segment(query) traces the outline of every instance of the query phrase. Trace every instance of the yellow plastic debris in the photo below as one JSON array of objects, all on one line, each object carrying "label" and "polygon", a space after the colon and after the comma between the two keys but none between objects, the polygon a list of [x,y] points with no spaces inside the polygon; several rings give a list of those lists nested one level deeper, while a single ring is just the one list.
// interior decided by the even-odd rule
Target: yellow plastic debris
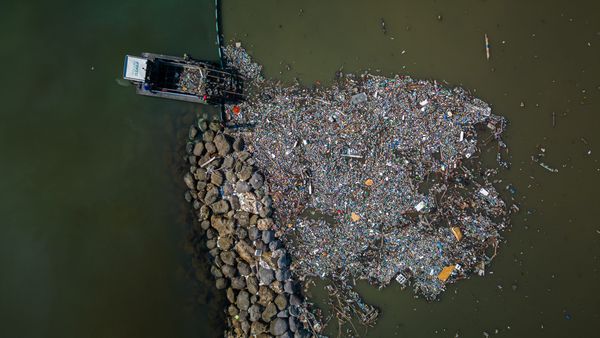
[{"label": "yellow plastic debris", "polygon": [[367,186],[372,186],[374,183],[375,182],[371,179],[368,179],[363,183]]},{"label": "yellow plastic debris", "polygon": [[463,235],[459,227],[451,227],[451,231],[455,237],[457,241],[460,241],[463,237]]},{"label": "yellow plastic debris", "polygon": [[455,265],[451,265],[444,268],[438,275],[438,279],[445,282],[449,277],[454,270],[455,269]]},{"label": "yellow plastic debris", "polygon": [[353,212],[352,211],[351,216],[352,221],[356,222],[356,221],[360,220],[361,217],[357,214]]}]

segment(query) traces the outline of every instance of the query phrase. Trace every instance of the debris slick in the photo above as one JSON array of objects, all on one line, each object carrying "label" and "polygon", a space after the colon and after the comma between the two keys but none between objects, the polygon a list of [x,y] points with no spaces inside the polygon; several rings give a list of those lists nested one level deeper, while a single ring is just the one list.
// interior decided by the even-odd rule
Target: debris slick
[{"label": "debris slick", "polygon": [[232,135],[242,138],[252,152],[253,164],[265,174],[265,184],[273,198],[273,219],[293,260],[293,272],[302,278],[314,276],[329,279],[337,285],[335,294],[354,300],[351,284],[354,279],[368,280],[371,284],[382,287],[394,280],[413,287],[417,293],[432,301],[445,289],[445,285],[482,271],[491,259],[486,254],[486,249],[497,246],[501,238],[501,231],[509,225],[509,210],[492,183],[500,168],[487,168],[480,159],[481,150],[496,147],[498,167],[509,165],[502,158],[508,150],[501,137],[507,123],[503,117],[493,114],[489,105],[461,88],[446,88],[434,81],[415,80],[407,76],[384,77],[365,73],[360,75],[338,74],[337,81],[329,87],[306,88],[298,84],[287,86],[261,78],[259,65],[253,62],[243,49],[229,46],[223,50],[229,67],[236,67],[248,80],[247,85],[254,94],[240,105],[241,113],[231,117],[231,125],[253,125],[252,130],[231,129]]}]

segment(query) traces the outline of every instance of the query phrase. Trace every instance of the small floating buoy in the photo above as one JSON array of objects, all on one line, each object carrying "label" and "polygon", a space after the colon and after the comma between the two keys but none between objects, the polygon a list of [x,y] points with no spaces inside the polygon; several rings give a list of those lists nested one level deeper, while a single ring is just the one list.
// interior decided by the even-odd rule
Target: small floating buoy
[{"label": "small floating buoy", "polygon": [[236,116],[239,115],[239,114],[241,110],[239,106],[235,105],[232,110],[233,112]]}]

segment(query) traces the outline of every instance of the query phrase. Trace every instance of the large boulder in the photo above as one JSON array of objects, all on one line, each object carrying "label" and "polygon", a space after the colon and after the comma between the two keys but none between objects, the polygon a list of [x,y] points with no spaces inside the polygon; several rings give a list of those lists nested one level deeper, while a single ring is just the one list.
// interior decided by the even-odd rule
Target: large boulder
[{"label": "large boulder", "polygon": [[248,229],[248,236],[250,240],[254,241],[262,237],[261,232],[261,231],[255,227],[252,227]]},{"label": "large boulder", "polygon": [[246,280],[247,288],[248,292],[252,294],[256,294],[260,291],[259,290],[258,282],[255,276],[248,276]]},{"label": "large boulder", "polygon": [[283,310],[286,308],[288,303],[287,300],[286,296],[284,294],[280,294],[275,298],[274,302],[279,310]]},{"label": "large boulder", "polygon": [[223,214],[227,213],[230,209],[229,203],[225,200],[220,200],[210,205],[210,207],[215,214]]},{"label": "large boulder", "polygon": [[230,250],[233,245],[233,236],[231,235],[228,235],[224,236],[219,236],[217,243],[218,248],[222,249],[223,250]]},{"label": "large boulder", "polygon": [[222,272],[224,276],[228,278],[232,278],[235,275],[236,271],[234,267],[230,265],[223,265],[221,269]]},{"label": "large boulder", "polygon": [[199,220],[204,221],[209,219],[211,215],[211,211],[209,207],[206,205],[202,205],[199,210],[198,217],[199,215]]},{"label": "large boulder", "polygon": [[250,217],[248,212],[244,211],[239,211],[235,213],[234,217],[237,221],[237,223],[241,226],[248,226]]},{"label": "large boulder", "polygon": [[270,286],[272,290],[279,294],[284,292],[283,290],[283,286],[281,282],[276,280]]},{"label": "large boulder", "polygon": [[204,202],[207,204],[211,204],[217,201],[219,197],[220,194],[218,188],[217,189],[214,185],[210,185],[207,187],[207,191],[206,194],[204,198]]},{"label": "large boulder", "polygon": [[225,289],[227,286],[227,280],[224,278],[218,278],[216,281],[216,288],[220,290],[223,289]]},{"label": "large boulder", "polygon": [[202,168],[197,168],[195,171],[194,175],[197,180],[200,181],[205,181],[207,178],[207,174],[206,169]]},{"label": "large boulder", "polygon": [[272,318],[276,316],[277,312],[277,309],[274,303],[270,302],[272,303],[268,303],[264,310],[262,314],[262,318],[265,322],[269,322]]},{"label": "large boulder", "polygon": [[210,227],[210,221],[206,220],[204,220],[200,222],[200,225],[201,229],[205,231],[209,229]]},{"label": "large boulder", "polygon": [[198,181],[196,184],[196,191],[197,189],[199,193],[202,192],[204,193],[202,195],[198,195],[198,198],[203,199],[206,193],[207,183],[204,181]]},{"label": "large boulder", "polygon": [[231,303],[235,303],[236,296],[234,291],[231,287],[229,288],[228,288],[226,292],[226,296],[229,302]]},{"label": "large boulder", "polygon": [[231,155],[229,155],[224,157],[222,165],[222,168],[229,169],[233,168],[233,167],[235,160]]},{"label": "large boulder", "polygon": [[215,134],[214,131],[210,130],[208,130],[204,132],[202,137],[204,142],[212,142],[214,138]]},{"label": "large boulder", "polygon": [[239,309],[237,309],[234,305],[230,305],[228,308],[228,314],[233,317],[239,314]]},{"label": "large boulder", "polygon": [[249,295],[245,290],[243,290],[239,292],[239,293],[236,300],[236,304],[239,309],[244,311],[248,310],[250,306]]},{"label": "large boulder", "polygon": [[194,146],[192,151],[193,155],[197,156],[201,156],[204,150],[204,144],[201,142],[197,142]]},{"label": "large boulder", "polygon": [[226,170],[225,173],[225,177],[228,182],[235,183],[237,182],[237,177],[233,170]]},{"label": "large boulder", "polygon": [[246,193],[251,191],[251,187],[249,183],[244,181],[237,181],[235,185],[235,191],[238,193]]},{"label": "large boulder", "polygon": [[270,329],[271,334],[278,336],[283,335],[288,329],[288,321],[281,318],[278,318],[271,322]]},{"label": "large boulder", "polygon": [[248,235],[246,228],[240,226],[236,229],[235,233],[238,238],[242,240],[246,238]]},{"label": "large boulder", "polygon": [[256,226],[258,222],[259,218],[259,215],[255,214],[252,214],[249,221],[251,227],[252,226]]},{"label": "large boulder", "polygon": [[258,303],[261,305],[265,306],[269,304],[274,298],[274,294],[272,290],[268,287],[263,285],[259,287],[258,295],[259,297]]},{"label": "large boulder", "polygon": [[254,321],[251,325],[251,327],[250,332],[253,334],[258,336],[259,335],[267,331],[268,327],[266,324],[260,321]]},{"label": "large boulder", "polygon": [[214,229],[218,231],[219,235],[220,236],[224,236],[232,234],[234,231],[234,221],[231,219],[213,215],[211,218],[211,224]]},{"label": "large boulder", "polygon": [[252,271],[249,265],[245,262],[240,261],[237,265],[238,272],[243,276],[249,276],[252,272]]},{"label": "large boulder", "polygon": [[241,205],[238,197],[234,195],[233,195],[231,196],[230,196],[229,200],[231,207],[234,212],[240,210]]},{"label": "large boulder", "polygon": [[211,183],[216,186],[220,186],[222,185],[224,181],[224,177],[222,173],[219,171],[215,171],[211,173]]},{"label": "large boulder", "polygon": [[236,155],[239,161],[243,161],[242,162],[250,158],[250,153],[246,151],[239,151],[241,152],[236,152]]},{"label": "large boulder", "polygon": [[246,286],[245,278],[240,276],[236,277],[233,277],[231,280],[231,286],[233,289],[240,290],[244,289]]},{"label": "large boulder", "polygon": [[255,304],[248,309],[249,318],[252,323],[261,319],[261,310],[259,305]]},{"label": "large boulder", "polygon": [[236,256],[234,252],[230,251],[223,251],[220,255],[222,261],[227,264],[230,265],[235,265],[235,260]]},{"label": "large boulder", "polygon": [[[241,323],[240,324],[241,328],[244,333],[243,337],[244,336],[248,336],[250,329],[250,322],[249,324],[247,320],[243,320],[239,322]],[[241,334],[238,335],[241,336]],[[290,337],[288,338],[293,338],[291,337]]]},{"label": "large boulder", "polygon": [[215,248],[217,243],[216,239],[208,239],[210,240],[206,241],[206,247],[210,250]]},{"label": "large boulder", "polygon": [[268,244],[275,239],[275,232],[272,230],[266,230],[262,232],[262,241],[266,244]]},{"label": "large boulder", "polygon": [[289,328],[292,332],[297,332],[299,327],[300,327],[300,324],[297,318],[290,316],[288,320]]},{"label": "large boulder", "polygon": [[231,152],[231,145],[230,141],[227,136],[223,135],[224,134],[220,134],[215,137],[213,141],[220,156],[225,156]]},{"label": "large boulder", "polygon": [[285,282],[284,287],[284,291],[289,294],[291,294],[295,293],[297,289],[296,285],[293,281],[289,280]]},{"label": "large boulder", "polygon": [[192,140],[196,137],[198,133],[198,130],[194,125],[190,126],[188,134],[189,139]]},{"label": "large boulder", "polygon": [[208,154],[212,154],[216,153],[217,149],[214,143],[212,142],[206,142],[205,145],[205,149],[207,153]]},{"label": "large boulder", "polygon": [[275,279],[274,273],[272,269],[267,269],[261,266],[258,271],[258,276],[259,280],[262,285],[270,285]]},{"label": "large boulder", "polygon": [[230,183],[225,183],[222,188],[223,192],[223,195],[228,197],[232,195],[234,192],[234,188],[232,184]]},{"label": "large boulder", "polygon": [[293,332],[292,334],[290,331],[286,331],[285,333],[279,336],[276,337],[279,338],[294,338]]},{"label": "large boulder", "polygon": [[235,246],[235,250],[241,259],[242,259],[251,265],[254,265],[255,261],[254,256],[254,250],[252,246],[245,241],[241,240]]},{"label": "large boulder", "polygon": [[194,190],[195,188],[195,184],[194,179],[191,173],[190,174],[189,172],[184,175],[184,182],[189,189]]},{"label": "large boulder", "polygon": [[243,181],[248,181],[251,177],[253,173],[254,168],[253,167],[248,165],[244,165],[241,169],[239,173],[237,175],[238,178]]},{"label": "large boulder", "polygon": [[212,264],[210,272],[215,278],[219,278],[223,277],[223,275],[220,269],[217,267],[213,265]]}]

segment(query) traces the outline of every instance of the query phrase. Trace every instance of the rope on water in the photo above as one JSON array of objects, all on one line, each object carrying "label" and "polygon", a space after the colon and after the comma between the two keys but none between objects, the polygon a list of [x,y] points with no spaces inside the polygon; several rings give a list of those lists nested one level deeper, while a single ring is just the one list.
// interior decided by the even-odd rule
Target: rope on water
[{"label": "rope on water", "polygon": [[[223,70],[225,68],[223,56],[222,51],[222,42],[220,28],[220,16],[219,18],[220,5],[219,0],[215,0],[215,21],[216,35],[219,59],[220,65]],[[225,122],[226,120],[225,106],[222,102],[220,106],[221,114],[221,121]]]},{"label": "rope on water", "polygon": [[216,35],[218,50],[219,58],[221,67],[224,68],[224,64],[222,52],[222,42],[220,30],[220,24],[219,11],[220,9],[219,0],[215,0],[215,17]]}]

